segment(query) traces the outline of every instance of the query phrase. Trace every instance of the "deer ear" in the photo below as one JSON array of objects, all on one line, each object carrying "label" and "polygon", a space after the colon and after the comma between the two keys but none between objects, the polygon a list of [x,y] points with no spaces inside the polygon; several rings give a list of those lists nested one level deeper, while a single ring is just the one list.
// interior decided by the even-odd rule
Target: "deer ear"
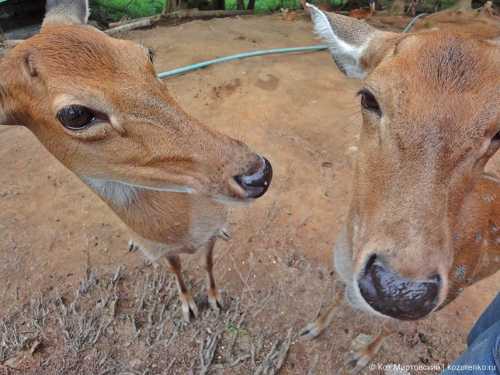
[{"label": "deer ear", "polygon": [[11,125],[15,124],[15,122],[10,114],[5,88],[2,86],[2,82],[0,82],[0,125]]},{"label": "deer ear", "polygon": [[322,11],[313,5],[306,3],[306,6],[310,13],[314,26],[315,31],[327,44],[334,60],[339,69],[347,76],[357,78],[363,78],[378,65],[389,49],[394,47],[401,34],[380,31],[372,27],[365,22],[349,17]]},{"label": "deer ear", "polygon": [[0,125],[7,125],[9,121],[6,113],[6,109],[4,109],[5,104],[4,101],[5,101],[2,93],[3,89],[0,85]]},{"label": "deer ear", "polygon": [[[24,112],[19,110],[16,105],[17,101],[16,99],[27,86],[32,93],[37,87],[30,82],[38,78],[38,72],[36,64],[36,51],[13,49],[5,58],[5,65],[1,68],[5,74],[0,77],[0,125],[24,125],[16,114]],[[19,96],[24,97],[24,95]]]},{"label": "deer ear", "polygon": [[42,28],[48,25],[59,24],[71,25],[78,24],[86,24],[89,16],[89,9],[88,0],[47,0],[46,5],[46,14],[42,26]]}]

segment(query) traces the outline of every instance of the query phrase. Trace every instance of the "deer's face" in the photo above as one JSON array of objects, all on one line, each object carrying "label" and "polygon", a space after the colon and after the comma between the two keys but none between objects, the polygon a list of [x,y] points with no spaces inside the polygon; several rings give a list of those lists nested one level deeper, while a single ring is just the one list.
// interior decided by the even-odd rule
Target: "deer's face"
[{"label": "deer's face", "polygon": [[211,130],[188,116],[173,100],[163,83],[157,80],[149,49],[129,41],[114,39],[92,27],[82,24],[62,24],[56,21],[44,23],[41,33],[17,46],[1,62],[5,73],[2,104],[4,116],[12,122],[29,127],[49,151],[67,167],[85,180],[112,181],[129,185],[164,191],[179,191],[200,193],[224,200],[245,200],[258,197],[266,191],[271,179],[271,168],[269,163],[242,143]]},{"label": "deer's face", "polygon": [[[348,224],[352,235],[353,269],[362,296],[377,312],[405,319],[422,317],[440,305],[448,297],[448,277],[453,261],[453,237],[460,236],[456,222],[466,198],[483,174],[485,164],[500,146],[500,70],[497,63],[500,56],[494,49],[479,42],[430,33],[405,38],[396,46],[392,56],[381,62],[367,78],[361,96],[363,124],[353,190],[353,197]],[[406,295],[400,306],[388,306],[398,293]]]},{"label": "deer's face", "polygon": [[[340,18],[338,24],[313,10],[317,31],[329,41],[338,45],[339,36],[351,39],[353,54],[340,47],[331,48],[334,58],[345,73],[365,78],[360,95],[363,122],[353,186],[353,196],[346,226],[335,249],[336,265],[348,287],[348,293],[353,304],[380,315],[409,320],[422,318],[443,304],[450,292],[449,274],[455,257],[453,242],[459,234],[461,209],[483,174],[485,165],[500,147],[500,49],[492,43],[463,38],[457,35],[434,32],[410,35],[401,35],[379,32],[366,25]],[[329,25],[338,33],[336,42],[324,29]]]}]

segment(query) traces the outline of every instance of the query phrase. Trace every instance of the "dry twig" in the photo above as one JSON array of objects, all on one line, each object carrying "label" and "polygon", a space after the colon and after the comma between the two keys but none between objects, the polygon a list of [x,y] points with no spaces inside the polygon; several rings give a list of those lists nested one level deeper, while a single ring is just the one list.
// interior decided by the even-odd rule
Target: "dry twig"
[{"label": "dry twig", "polygon": [[292,338],[292,327],[288,331],[286,339],[283,341],[277,341],[273,346],[271,350],[268,354],[264,360],[254,373],[254,375],[272,375],[277,374],[283,365],[288,353],[290,346]]}]

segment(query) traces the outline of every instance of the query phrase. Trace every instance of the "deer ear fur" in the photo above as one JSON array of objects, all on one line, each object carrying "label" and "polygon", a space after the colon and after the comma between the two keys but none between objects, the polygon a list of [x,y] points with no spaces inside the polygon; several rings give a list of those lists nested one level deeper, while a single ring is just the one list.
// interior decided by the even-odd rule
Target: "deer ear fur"
[{"label": "deer ear fur", "polygon": [[47,0],[46,7],[46,14],[42,25],[42,29],[47,26],[61,24],[65,25],[86,24],[89,16],[89,9],[88,0]]}]

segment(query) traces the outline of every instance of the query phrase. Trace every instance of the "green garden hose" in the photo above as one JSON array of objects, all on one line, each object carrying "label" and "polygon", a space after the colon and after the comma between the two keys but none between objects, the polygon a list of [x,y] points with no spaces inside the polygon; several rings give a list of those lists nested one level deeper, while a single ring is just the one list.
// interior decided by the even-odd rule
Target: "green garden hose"
[{"label": "green garden hose", "polygon": [[[167,71],[158,74],[158,78],[162,79],[184,74],[196,70],[213,65],[242,59],[252,57],[276,54],[292,53],[313,52],[320,51],[328,49],[328,45],[323,44],[321,45],[316,45],[303,47],[281,48],[265,50],[261,50],[241,53],[193,64]],[[413,18],[403,31],[404,33],[409,32],[418,19],[426,15],[427,14],[422,14]]]},{"label": "green garden hose", "polygon": [[223,57],[194,64],[182,67],[161,73],[157,76],[161,79],[175,76],[216,64],[242,59],[250,57],[260,56],[276,54],[319,51],[328,49],[328,45],[315,45],[313,46],[303,47],[283,48],[264,50],[255,51],[242,53]]}]

